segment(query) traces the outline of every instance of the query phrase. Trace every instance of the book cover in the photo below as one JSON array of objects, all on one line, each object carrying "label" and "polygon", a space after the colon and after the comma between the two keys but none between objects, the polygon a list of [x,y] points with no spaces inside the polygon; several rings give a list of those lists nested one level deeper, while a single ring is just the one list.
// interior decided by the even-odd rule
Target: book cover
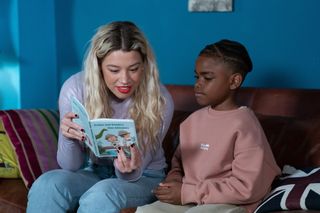
[{"label": "book cover", "polygon": [[73,112],[79,115],[80,117],[72,120],[83,127],[85,132],[86,137],[84,142],[91,150],[97,157],[116,157],[118,147],[121,147],[125,152],[127,156],[130,156],[130,145],[137,142],[137,137],[135,125],[133,119],[116,119],[102,118],[94,119],[90,120],[87,112],[84,106],[79,102],[77,98],[72,97],[71,103]]}]

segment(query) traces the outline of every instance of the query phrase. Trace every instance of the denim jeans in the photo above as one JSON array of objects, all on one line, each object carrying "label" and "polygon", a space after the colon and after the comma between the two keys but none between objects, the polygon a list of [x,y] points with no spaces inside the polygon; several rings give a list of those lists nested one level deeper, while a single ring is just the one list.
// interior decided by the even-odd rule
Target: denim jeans
[{"label": "denim jeans", "polygon": [[[104,170],[80,170],[75,172],[59,169],[47,172],[41,175],[33,184],[29,192],[28,197],[27,213],[45,212],[49,213],[70,212],[92,212],[96,213],[103,212],[118,213],[121,208],[139,206],[155,201],[155,197],[151,192],[165,176],[164,170],[149,170],[145,171],[140,179],[134,182],[130,182],[116,178],[111,170],[110,174]],[[101,179],[101,172],[110,176]]]}]

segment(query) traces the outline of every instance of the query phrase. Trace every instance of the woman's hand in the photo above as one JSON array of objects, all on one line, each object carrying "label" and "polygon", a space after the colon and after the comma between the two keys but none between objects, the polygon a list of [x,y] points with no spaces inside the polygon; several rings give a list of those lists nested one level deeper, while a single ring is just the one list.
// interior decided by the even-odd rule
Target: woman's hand
[{"label": "woman's hand", "polygon": [[71,120],[75,119],[73,118],[78,118],[78,115],[71,112],[67,113],[66,113],[62,119],[60,124],[60,128],[64,137],[71,139],[75,139],[80,141],[84,141],[85,140],[85,136],[83,128]]},{"label": "woman's hand", "polygon": [[133,144],[130,146],[131,158],[128,158],[125,154],[124,150],[120,147],[118,149],[118,155],[114,162],[115,162],[115,165],[118,170],[123,173],[129,173],[138,168],[141,166],[142,158],[141,160],[141,155],[139,151],[135,145]]}]

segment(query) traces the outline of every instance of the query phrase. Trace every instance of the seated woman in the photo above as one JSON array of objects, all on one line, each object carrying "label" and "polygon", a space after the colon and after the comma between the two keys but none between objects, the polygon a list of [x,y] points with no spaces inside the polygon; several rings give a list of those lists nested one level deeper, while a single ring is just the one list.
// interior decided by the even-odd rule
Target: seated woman
[{"label": "seated woman", "polygon": [[[34,183],[29,192],[27,210],[29,212],[51,212],[55,213],[72,211],[85,212],[119,212],[121,208],[142,205],[155,201],[155,196],[150,192],[165,176],[164,170],[166,166],[164,154],[162,147],[162,141],[169,127],[173,113],[173,101],[168,91],[159,81],[158,70],[152,50],[143,34],[134,23],[123,21],[117,21],[101,27],[94,36],[84,63],[84,71],[71,76],[64,84],[61,90],[59,100],[59,108],[61,117],[57,158],[58,162],[62,169],[50,171],[39,177]],[[119,148],[117,158],[98,159],[84,147],[85,134],[82,127],[72,121],[78,116],[71,112],[71,99],[73,95],[85,106],[91,119],[98,118],[132,118],[135,122],[138,138],[137,146],[130,146],[131,158],[126,157],[123,149]]]}]

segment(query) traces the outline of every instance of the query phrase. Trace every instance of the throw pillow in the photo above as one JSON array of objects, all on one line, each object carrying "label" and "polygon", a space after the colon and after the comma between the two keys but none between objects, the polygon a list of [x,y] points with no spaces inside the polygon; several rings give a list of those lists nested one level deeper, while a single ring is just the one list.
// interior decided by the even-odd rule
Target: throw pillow
[{"label": "throw pillow", "polygon": [[59,168],[56,159],[57,145],[58,135],[59,119],[58,112],[54,110],[40,109],[29,110],[4,110],[0,111],[0,117],[3,123],[4,129],[9,137],[15,152],[18,162],[21,176],[27,188],[30,188],[35,179],[43,173],[49,170]]},{"label": "throw pillow", "polygon": [[254,213],[262,213],[275,211],[288,210],[320,210],[320,167],[316,168],[312,168],[296,169],[293,167],[287,165],[283,168],[282,176],[275,180],[274,184],[273,189],[257,208]]},{"label": "throw pillow", "polygon": [[16,178],[20,177],[19,172],[19,170],[17,160],[13,149],[11,145],[11,142],[9,138],[4,130],[2,121],[0,119],[0,178]]}]

